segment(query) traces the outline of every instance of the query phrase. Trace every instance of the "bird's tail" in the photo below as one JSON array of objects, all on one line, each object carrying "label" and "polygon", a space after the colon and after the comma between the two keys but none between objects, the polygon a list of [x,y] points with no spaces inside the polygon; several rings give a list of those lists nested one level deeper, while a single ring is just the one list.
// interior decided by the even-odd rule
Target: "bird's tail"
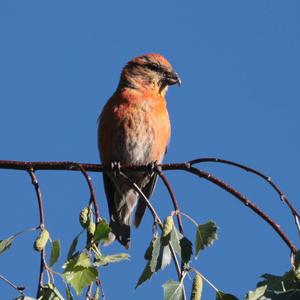
[{"label": "bird's tail", "polygon": [[129,248],[130,244],[130,226],[126,224],[122,224],[115,220],[111,219],[110,224],[111,229],[114,236],[110,237],[112,242],[115,238],[116,239],[127,249]]},{"label": "bird's tail", "polygon": [[110,225],[112,232],[117,240],[128,249],[130,245],[130,240],[131,240],[130,236],[131,214],[134,209],[136,205],[138,196],[134,190],[130,189],[120,195],[119,193],[115,193],[114,198],[116,209],[111,216]]}]

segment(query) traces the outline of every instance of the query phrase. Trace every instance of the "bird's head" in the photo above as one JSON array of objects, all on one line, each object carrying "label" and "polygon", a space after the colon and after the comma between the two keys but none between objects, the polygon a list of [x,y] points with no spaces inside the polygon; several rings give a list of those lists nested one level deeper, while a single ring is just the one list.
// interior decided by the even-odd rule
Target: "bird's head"
[{"label": "bird's head", "polygon": [[127,64],[122,70],[119,88],[128,87],[139,89],[140,88],[145,89],[149,89],[154,90],[161,94],[165,95],[167,90],[168,86],[176,84],[181,84],[181,81],[178,75],[173,69],[170,63],[162,55],[158,54],[147,54],[135,58],[129,62]]}]

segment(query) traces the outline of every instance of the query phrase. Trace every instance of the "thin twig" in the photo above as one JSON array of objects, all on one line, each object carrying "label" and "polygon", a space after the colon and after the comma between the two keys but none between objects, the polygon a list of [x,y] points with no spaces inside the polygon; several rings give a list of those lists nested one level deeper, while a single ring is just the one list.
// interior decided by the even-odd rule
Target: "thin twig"
[{"label": "thin twig", "polygon": [[[39,209],[40,225],[40,229],[43,230],[45,226],[44,213],[43,205],[42,196],[38,181],[36,176],[33,170],[31,168],[28,172],[31,178],[32,182],[33,185],[35,189],[38,202]],[[40,263],[39,280],[37,294],[37,299],[39,296],[41,287],[43,286],[43,273],[45,265],[45,248],[41,250],[40,257]]]},{"label": "thin twig", "polygon": [[[139,194],[146,203],[147,206],[151,212],[153,216],[155,223],[156,223],[161,227],[159,228],[163,229],[163,224],[159,216],[150,202],[139,187],[138,186],[133,180],[122,172],[120,170],[120,175],[122,175],[131,185]],[[175,252],[171,244],[169,244],[170,249],[173,259],[175,263],[176,268],[179,280],[180,280],[182,275],[181,273],[181,269],[178,262]]]},{"label": "thin twig", "polygon": [[198,223],[191,217],[187,214],[181,211],[178,213],[182,215],[185,217],[189,220],[197,227],[198,227]]},{"label": "thin twig", "polygon": [[21,293],[23,293],[23,291],[27,288],[24,286],[18,286],[14,284],[2,275],[0,273],[0,279],[7,283],[9,285],[16,290]]},{"label": "thin twig", "polygon": [[96,198],[95,191],[93,185],[92,180],[88,173],[86,171],[82,164],[73,162],[75,163],[72,164],[77,167],[81,172],[84,176],[87,182],[90,192],[90,199],[93,204],[95,211],[95,216],[96,222],[99,222],[100,218],[100,215],[98,206]]},{"label": "thin twig", "polygon": [[86,293],[86,300],[90,300],[92,296],[91,296],[93,284],[92,282],[88,287]]},{"label": "thin twig", "polygon": [[198,273],[206,283],[210,285],[216,292],[219,292],[219,289],[201,273],[195,269],[194,268],[190,269],[196,273]]},{"label": "thin twig", "polygon": [[178,227],[181,234],[184,234],[183,224],[182,222],[181,215],[178,213],[177,212],[180,212],[179,206],[175,196],[175,194],[167,178],[163,173],[159,167],[156,167],[156,170],[155,170],[162,180],[168,191],[172,200],[173,205],[176,212],[177,221],[178,223]]},{"label": "thin twig", "polygon": [[105,294],[104,289],[102,283],[102,282],[99,277],[96,281],[96,284],[100,287],[101,291],[101,296],[103,300],[105,300]]},{"label": "thin twig", "polygon": [[34,172],[34,170],[28,170],[28,172],[31,178],[32,182],[33,185],[35,189],[38,202],[39,210],[40,226],[41,230],[44,229],[44,212],[43,205],[42,196],[39,185],[37,178]]},{"label": "thin twig", "polygon": [[[66,170],[75,171],[76,167],[74,166],[74,162],[26,162],[14,161],[0,160],[0,168],[10,169],[25,170]],[[210,181],[227,191],[238,198],[238,199],[246,204],[250,203],[249,200],[238,192],[222,182],[222,181],[206,172],[196,169],[192,171],[190,163],[174,163],[170,164],[157,165],[164,170],[184,170],[193,173]],[[262,212],[261,213],[255,212],[271,225],[293,252],[295,253],[295,247],[281,230],[278,225]],[[94,164],[90,164],[80,163],[86,171],[100,172],[111,171],[111,164],[104,165]],[[138,166],[134,165],[124,165],[120,167],[120,171],[124,172],[129,171],[142,172],[149,171],[149,166],[147,165]],[[252,206],[248,205],[254,212],[255,210]],[[194,163],[196,161],[190,161]]]},{"label": "thin twig", "polygon": [[197,158],[199,159],[192,160],[188,162],[190,165],[201,163],[211,162],[216,163],[220,163],[229,165],[234,166],[241,169],[245,171],[256,175],[261,178],[269,184],[276,191],[279,196],[280,200],[286,204],[294,217],[295,222],[299,235],[300,233],[300,227],[299,223],[300,215],[296,208],[294,207],[288,199],[286,195],[282,192],[278,185],[274,183],[270,177],[264,174],[259,171],[242,164],[238,163],[228,160],[217,158]]},{"label": "thin twig", "polygon": [[155,223],[159,224],[160,227],[163,228],[163,223],[158,215],[158,214],[151,203],[138,186],[132,179],[122,172],[120,170],[120,175],[126,179],[131,185],[139,194],[144,200],[146,202],[147,206],[152,214],[154,219]]},{"label": "thin twig", "polygon": [[184,168],[185,171],[192,173],[213,183],[225,190],[236,197],[239,200],[253,211],[259,216],[267,222],[278,234],[294,254],[298,251],[296,248],[286,235],[281,229],[279,225],[274,222],[268,215],[261,210],[255,205],[247,198],[239,192],[226,183],[217,178],[211,174],[193,167],[189,167],[191,168]]},{"label": "thin twig", "polygon": [[[155,170],[162,180],[168,191],[170,195],[173,205],[177,219],[179,231],[183,236],[184,234],[184,232],[182,220],[181,218],[179,206],[175,196],[175,194],[167,178],[162,171],[161,168],[156,165],[154,166],[156,166]],[[181,261],[181,272],[180,270],[181,276],[181,280],[183,280],[184,273],[184,269],[185,265],[183,261]],[[184,294],[184,298],[186,298],[185,289],[183,290]]]},{"label": "thin twig", "polygon": [[[90,203],[92,203],[94,207],[96,223],[98,223],[100,220],[100,216],[98,204],[96,198],[95,192],[91,177],[89,175],[86,171],[82,164],[78,163],[73,163],[81,172],[84,176],[88,185],[90,192]],[[92,291],[93,283],[91,283],[88,287],[86,293],[86,299],[91,299],[92,297]]]}]

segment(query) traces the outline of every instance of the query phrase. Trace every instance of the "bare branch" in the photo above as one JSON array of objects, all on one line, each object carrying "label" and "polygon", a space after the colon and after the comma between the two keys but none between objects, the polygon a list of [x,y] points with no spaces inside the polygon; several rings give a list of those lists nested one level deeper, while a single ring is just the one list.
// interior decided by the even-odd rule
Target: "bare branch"
[{"label": "bare branch", "polygon": [[[43,230],[45,226],[44,214],[44,210],[43,205],[42,196],[38,181],[36,176],[33,170],[29,168],[28,172],[31,178],[32,182],[33,185],[35,189],[38,202],[39,209],[40,225],[40,229]],[[45,249],[42,249],[40,256],[40,263],[39,280],[37,294],[37,299],[39,296],[40,290],[43,285],[43,273],[45,266],[45,258],[46,254],[45,253]]]},{"label": "bare branch", "polygon": [[[199,162],[209,161],[206,159],[199,159],[186,163],[178,163],[157,165],[163,170],[184,170],[206,179],[232,194],[268,223],[279,235],[292,251],[294,253],[296,252],[296,248],[280,228],[271,218],[258,208],[248,199],[240,193],[216,177],[208,173],[195,168],[190,165]],[[74,171],[78,168],[74,167],[74,162],[30,162],[10,161],[0,160],[0,168],[23,170],[67,170]],[[87,164],[81,163],[82,167],[87,171],[100,172],[111,171],[111,165]],[[143,172],[149,171],[149,166],[136,166],[124,165],[120,167],[120,171],[124,172],[128,171]],[[264,175],[250,168],[233,162],[222,160],[222,162],[236,166],[253,173],[265,179]],[[274,187],[278,187],[267,177],[266,179],[281,196],[283,196],[282,200],[288,204],[289,202],[282,192]],[[296,222],[299,225],[299,219],[298,213],[290,203],[289,208],[297,215]],[[211,161],[218,161],[218,159],[208,159]]]},{"label": "bare branch", "polygon": [[299,223],[300,215],[296,208],[294,207],[288,199],[286,195],[282,192],[278,185],[275,184],[270,177],[256,170],[245,165],[241,164],[228,160],[217,158],[200,158],[198,159],[192,160],[188,162],[191,165],[208,162],[219,163],[230,165],[242,169],[247,172],[252,173],[263,179],[265,181],[276,191],[280,198],[280,200],[286,204],[290,210],[294,217],[295,222],[299,235],[300,233],[300,227]]},{"label": "bare branch", "polygon": [[[122,175],[131,185],[139,194],[141,198],[145,201],[147,206],[151,212],[155,221],[160,227],[162,230],[163,228],[163,224],[159,216],[150,202],[139,187],[138,186],[133,180],[122,172],[120,170],[120,175]],[[171,244],[169,244],[170,249],[175,265],[179,280],[180,280],[182,276],[181,271],[181,267],[180,269],[179,263],[176,256],[175,251]]]},{"label": "bare branch", "polygon": [[18,292],[23,293],[23,291],[27,288],[24,286],[18,286],[14,284],[2,275],[0,273],[0,279],[7,283],[9,285],[13,288],[17,290]]},{"label": "bare branch", "polygon": [[182,220],[181,216],[179,212],[180,212],[179,206],[175,196],[175,194],[167,178],[163,173],[159,167],[156,167],[156,170],[155,170],[162,180],[166,187],[169,193],[172,200],[173,205],[175,210],[178,224],[179,230],[181,234],[184,234],[184,232]]},{"label": "bare branch", "polygon": [[87,173],[85,169],[82,165],[83,164],[77,163],[73,163],[81,172],[84,176],[87,182],[90,192],[90,200],[93,204],[95,210],[95,214],[96,222],[99,222],[100,216],[99,210],[96,198],[95,191],[93,185],[92,180],[88,173]]},{"label": "bare branch", "polygon": [[233,195],[244,204],[247,206],[259,216],[267,222],[278,234],[294,254],[298,251],[297,250],[295,246],[281,229],[279,225],[272,220],[268,215],[261,210],[255,205],[247,198],[239,192],[226,183],[217,178],[213,175],[206,172],[193,167],[189,167],[191,168],[184,168],[185,171],[192,173],[213,183],[220,187],[228,192]]}]

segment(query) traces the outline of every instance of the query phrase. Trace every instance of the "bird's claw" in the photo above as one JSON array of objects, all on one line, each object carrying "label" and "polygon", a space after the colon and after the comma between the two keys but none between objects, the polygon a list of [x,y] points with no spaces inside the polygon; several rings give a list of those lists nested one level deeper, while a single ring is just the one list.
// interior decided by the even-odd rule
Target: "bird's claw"
[{"label": "bird's claw", "polygon": [[121,165],[120,161],[115,161],[111,162],[111,170],[113,173],[113,174],[115,177],[119,177],[121,171],[120,168],[121,170]]},{"label": "bird's claw", "polygon": [[152,162],[147,165],[148,171],[149,176],[152,177],[154,173],[156,173],[160,170],[160,166],[159,166],[157,161],[154,161]]}]

